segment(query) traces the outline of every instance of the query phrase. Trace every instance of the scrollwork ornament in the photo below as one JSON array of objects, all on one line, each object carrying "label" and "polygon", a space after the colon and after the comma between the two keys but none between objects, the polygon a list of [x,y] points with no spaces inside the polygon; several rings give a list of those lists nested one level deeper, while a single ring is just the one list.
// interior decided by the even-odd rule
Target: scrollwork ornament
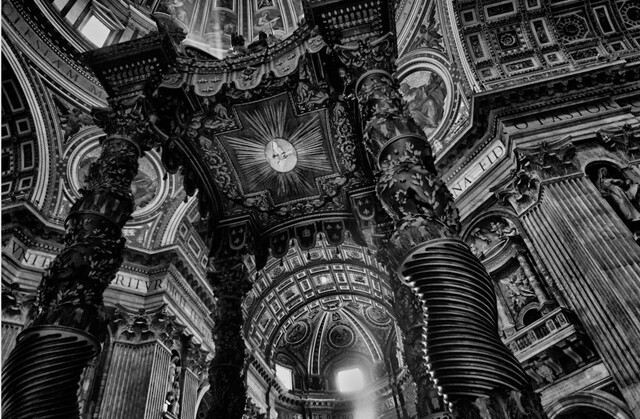
[{"label": "scrollwork ornament", "polygon": [[518,158],[519,166],[525,170],[531,172],[535,171],[541,176],[543,180],[551,178],[569,175],[578,172],[579,168],[575,161],[576,149],[575,145],[570,141],[571,137],[564,138],[550,142],[542,142],[532,148],[519,148],[515,150]]},{"label": "scrollwork ornament", "polygon": [[529,391],[521,392],[513,390],[509,391],[496,391],[488,397],[465,398],[455,403],[456,418],[464,419],[542,419],[547,417],[542,410],[539,401],[540,396],[529,388]]},{"label": "scrollwork ornament", "polygon": [[208,350],[204,349],[201,344],[197,344],[191,339],[187,346],[187,356],[186,365],[199,379],[203,379],[207,373],[207,360],[210,354]]},{"label": "scrollwork ornament", "polygon": [[337,148],[340,153],[340,163],[347,171],[352,172],[356,170],[356,145],[354,140],[355,134],[344,102],[338,101],[333,107],[331,115],[332,116],[331,123]]},{"label": "scrollwork ornament", "polygon": [[627,158],[634,159],[640,157],[640,132],[638,129],[634,129],[630,124],[625,124],[620,127],[610,128],[604,128],[597,131],[597,137],[608,149],[618,151],[626,155]]}]

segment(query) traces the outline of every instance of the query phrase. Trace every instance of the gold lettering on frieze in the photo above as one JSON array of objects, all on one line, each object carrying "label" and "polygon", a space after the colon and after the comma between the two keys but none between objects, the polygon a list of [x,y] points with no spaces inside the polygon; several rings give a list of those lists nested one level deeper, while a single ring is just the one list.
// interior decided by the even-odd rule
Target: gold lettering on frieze
[{"label": "gold lettering on frieze", "polygon": [[3,253],[9,256],[23,266],[33,268],[40,270],[45,270],[56,256],[35,251],[29,248],[14,237],[3,249]]},{"label": "gold lettering on frieze", "polygon": [[34,31],[16,8],[11,2],[7,1],[2,3],[2,11],[4,16],[13,26],[16,31],[25,41],[31,45],[30,49],[43,58],[50,58],[56,57],[54,61],[51,61],[49,65],[57,69],[59,74],[67,79],[79,87],[95,96],[102,98],[105,93],[102,89],[97,88],[95,84],[74,69],[62,59],[58,57],[55,51],[47,45],[40,34]]},{"label": "gold lettering on frieze", "polygon": [[468,169],[448,183],[448,187],[453,195],[454,199],[458,198],[460,195],[479,179],[505,155],[505,148],[502,142],[498,141],[490,145],[487,150],[471,163]]},{"label": "gold lettering on frieze", "polygon": [[147,292],[164,289],[162,286],[162,279],[158,279],[148,280],[141,278],[136,277],[122,273],[118,273],[115,277],[111,282],[110,285],[128,289],[135,290],[143,292]]},{"label": "gold lettering on frieze", "polygon": [[582,105],[578,107],[542,113],[534,116],[529,116],[504,122],[505,133],[511,133],[520,131],[548,126],[577,118],[593,115],[612,110],[620,109],[619,105],[613,102],[602,102],[590,104]]}]

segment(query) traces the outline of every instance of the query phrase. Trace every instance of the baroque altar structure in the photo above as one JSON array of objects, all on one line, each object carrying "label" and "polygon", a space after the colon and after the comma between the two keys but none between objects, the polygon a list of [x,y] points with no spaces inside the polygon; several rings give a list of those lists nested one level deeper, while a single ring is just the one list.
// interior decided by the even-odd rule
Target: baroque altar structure
[{"label": "baroque altar structure", "polygon": [[2,413],[9,418],[365,419],[640,418],[640,3],[636,0],[426,0],[117,0],[5,1],[2,7]]}]

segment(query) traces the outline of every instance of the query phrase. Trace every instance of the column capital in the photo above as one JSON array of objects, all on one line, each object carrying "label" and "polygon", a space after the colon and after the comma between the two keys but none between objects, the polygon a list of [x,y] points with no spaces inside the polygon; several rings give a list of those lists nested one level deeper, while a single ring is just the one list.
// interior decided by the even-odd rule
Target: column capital
[{"label": "column capital", "polygon": [[208,372],[207,373],[208,362],[211,355],[209,351],[203,348],[201,344],[195,343],[191,338],[187,344],[186,359],[186,366],[201,380],[206,379]]},{"label": "column capital", "polygon": [[539,201],[542,185],[537,173],[521,169],[519,170],[513,170],[505,182],[492,189],[492,191],[498,199],[502,201],[505,205],[511,205],[515,210],[517,215],[521,215],[536,204]]},{"label": "column capital", "polygon": [[106,132],[107,138],[102,143],[106,143],[111,140],[129,141],[136,147],[139,157],[156,145],[161,144],[164,136],[155,126],[155,117],[152,106],[148,99],[143,94],[139,94],[134,97],[115,102],[111,106],[104,108],[94,108],[92,111],[93,118],[96,124]]},{"label": "column capital", "polygon": [[118,325],[118,330],[116,334],[116,339],[134,343],[139,343],[156,340],[171,349],[176,344],[180,344],[180,340],[186,328],[185,326],[178,323],[175,316],[169,313],[164,305],[154,310],[140,309],[137,311],[131,311],[117,304],[113,318],[113,322]]}]

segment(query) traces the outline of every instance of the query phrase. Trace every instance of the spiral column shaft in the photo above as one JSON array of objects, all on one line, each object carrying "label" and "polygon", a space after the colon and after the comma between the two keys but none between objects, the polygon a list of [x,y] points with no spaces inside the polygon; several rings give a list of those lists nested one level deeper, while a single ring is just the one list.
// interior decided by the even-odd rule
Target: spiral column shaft
[{"label": "spiral column shaft", "polygon": [[20,334],[15,348],[4,365],[2,379],[4,388],[16,388],[22,391],[8,391],[3,395],[2,406],[2,416],[9,419],[46,418],[71,418],[78,417],[77,393],[79,386],[78,378],[89,361],[99,350],[99,343],[93,336],[75,329],[58,326],[31,327]]},{"label": "spiral column shaft", "polygon": [[378,242],[379,257],[417,292],[426,311],[426,330],[423,336],[426,349],[426,366],[447,407],[459,418],[506,419],[523,418],[544,418],[544,413],[523,369],[498,336],[496,300],[491,281],[484,267],[459,238],[460,218],[452,195],[437,172],[429,143],[413,120],[398,91],[398,82],[393,78],[395,51],[391,33],[380,38],[360,40],[358,47],[335,45],[336,49],[346,67],[343,78],[345,86],[353,86],[362,125],[363,142],[378,170],[376,192],[383,206],[394,222],[395,228],[388,239]]},{"label": "spiral column shaft", "polygon": [[21,334],[2,371],[2,416],[8,418],[79,418],[77,394],[80,378],[85,367],[100,350],[100,343],[106,331],[106,320],[103,309],[103,294],[121,266],[124,246],[122,228],[134,209],[131,182],[137,172],[140,149],[134,141],[121,135],[109,136],[104,142],[101,157],[90,167],[86,187],[81,191],[82,196],[73,206],[65,222],[66,232],[63,242],[65,246],[46,271],[39,286],[31,323]]},{"label": "spiral column shaft", "polygon": [[436,239],[417,246],[407,254],[399,270],[404,278],[409,278],[428,310],[428,318],[426,332],[426,353],[432,375],[449,399],[454,402],[461,397],[481,397],[500,387],[515,390],[528,387],[528,378],[513,355],[502,343],[498,335],[495,296],[492,283],[482,264],[471,253],[467,245],[457,239]]},{"label": "spiral column shaft", "polygon": [[243,375],[245,359],[245,344],[242,334],[243,317],[242,310],[242,301],[251,288],[252,284],[248,276],[248,271],[244,264],[242,257],[239,253],[226,249],[219,253],[214,263],[215,271],[208,274],[208,278],[214,290],[217,300],[216,310],[214,316],[216,323],[212,334],[216,349],[215,355],[209,366],[209,379],[211,386],[213,398],[210,410],[207,414],[207,418],[214,419],[222,418],[233,419],[242,419],[247,399],[245,379]]}]

